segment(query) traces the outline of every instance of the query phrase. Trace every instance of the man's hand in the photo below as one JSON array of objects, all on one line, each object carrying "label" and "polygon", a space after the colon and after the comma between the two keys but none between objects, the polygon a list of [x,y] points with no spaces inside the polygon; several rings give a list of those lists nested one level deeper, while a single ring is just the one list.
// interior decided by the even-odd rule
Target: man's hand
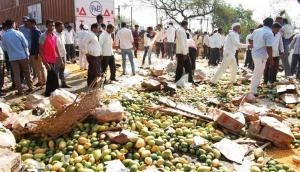
[{"label": "man's hand", "polygon": [[44,63],[45,66],[48,72],[49,71],[51,70],[51,66],[47,63]]}]

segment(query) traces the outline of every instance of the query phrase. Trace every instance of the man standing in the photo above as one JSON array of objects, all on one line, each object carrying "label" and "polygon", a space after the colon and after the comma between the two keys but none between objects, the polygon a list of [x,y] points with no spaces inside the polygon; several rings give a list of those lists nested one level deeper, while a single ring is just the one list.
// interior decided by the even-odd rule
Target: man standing
[{"label": "man standing", "polygon": [[285,75],[286,77],[291,76],[291,70],[289,61],[288,56],[289,58],[289,45],[291,41],[293,33],[293,27],[289,24],[287,19],[284,18],[282,21],[283,21],[283,23],[281,31],[283,39],[283,43],[285,52],[284,51],[284,56],[281,56],[282,63],[285,71]]},{"label": "man standing", "polygon": [[99,26],[97,23],[91,25],[91,31],[85,38],[83,42],[84,48],[84,52],[86,55],[88,63],[88,70],[87,85],[89,86],[99,77],[100,77],[101,72],[100,69],[100,63],[101,47],[98,40]]},{"label": "man standing", "polygon": [[14,83],[18,92],[17,95],[22,95],[23,91],[21,81],[21,75],[20,77],[21,71],[24,77],[25,77],[28,88],[27,92],[31,92],[33,89],[32,80],[31,80],[29,64],[29,59],[28,61],[29,53],[28,44],[26,39],[22,33],[16,30],[15,31],[16,26],[15,22],[11,20],[7,20],[6,25],[8,29],[6,33],[4,34],[3,39],[3,46],[6,51],[7,51],[12,68],[14,76]]},{"label": "man standing", "polygon": [[[29,26],[29,21],[28,23],[29,17],[27,16],[25,16],[21,19],[23,19],[23,23],[20,27],[19,25],[19,31],[23,33],[28,43],[28,45],[29,51],[31,48],[31,41],[32,35],[30,34],[32,34],[31,30]],[[34,78],[38,77],[37,76],[35,67],[34,62],[34,57],[30,55],[29,58],[29,62],[31,70],[32,73]]]},{"label": "man standing", "polygon": [[162,58],[164,58],[164,41],[163,43],[165,36],[162,24],[158,24],[157,26],[156,35],[156,46],[155,44],[156,48],[156,55],[158,59],[161,52],[162,55]]},{"label": "man standing", "polygon": [[54,32],[55,26],[55,24],[53,20],[47,20],[46,23],[47,31],[40,36],[40,41],[39,39],[40,47],[40,54],[42,58],[44,64],[47,70],[47,78],[46,85],[45,96],[50,96],[52,92],[59,88],[59,83],[57,73],[57,60],[59,56],[59,51],[57,47],[57,38]]},{"label": "man standing", "polygon": [[134,54],[135,58],[137,58],[137,54],[139,47],[139,39],[140,41],[139,34],[139,25],[136,25],[135,24],[134,29],[132,32],[134,41]]},{"label": "man standing", "polygon": [[209,65],[217,66],[219,64],[217,63],[220,58],[220,49],[222,45],[221,36],[218,31],[217,29],[211,37],[210,43],[211,53],[211,54],[209,62]]},{"label": "man standing", "polygon": [[[296,77],[299,81],[300,79],[300,34],[297,34],[292,41],[290,45],[290,49],[294,49],[292,57],[292,62],[291,67],[292,75],[296,74]],[[297,65],[298,67],[296,70]]]},{"label": "man standing", "polygon": [[35,19],[29,19],[28,21],[28,25],[31,30],[31,41],[30,56],[33,61],[35,71],[38,79],[38,83],[34,86],[44,86],[46,82],[45,77],[45,71],[44,66],[43,66],[41,57],[39,55],[39,40],[41,33],[41,31],[36,27],[36,23]]},{"label": "man standing", "polygon": [[224,58],[221,64],[221,65],[214,76],[211,81],[214,84],[216,84],[220,78],[226,71],[226,70],[229,66],[230,70],[230,82],[234,84],[236,83],[236,78],[238,67],[235,57],[236,50],[239,48],[245,48],[248,46],[245,44],[241,44],[240,41],[239,32],[240,34],[240,23],[234,23],[232,26],[232,30],[230,30],[228,35],[226,36],[224,46],[224,50],[223,55],[224,53]]},{"label": "man standing", "polygon": [[5,48],[2,43],[3,41],[3,37],[7,30],[7,28],[5,22],[3,22],[2,25],[2,29],[0,33],[0,38],[2,49],[4,53],[5,64],[6,68],[7,74],[10,74],[10,79],[12,83],[11,89],[12,88],[14,89],[15,88],[14,83],[13,74],[11,66],[9,59],[8,54]]},{"label": "man standing", "polygon": [[274,43],[274,35],[272,32],[271,28],[273,24],[273,19],[271,18],[266,18],[263,22],[263,27],[258,29],[254,31],[250,39],[250,43],[253,47],[252,51],[252,55],[255,67],[253,72],[253,76],[251,80],[251,85],[250,92],[254,94],[257,94],[257,87],[259,86],[261,78],[262,78],[266,64],[268,58],[270,62],[270,66],[272,67],[274,63],[272,55],[273,54],[272,47]]},{"label": "man standing", "polygon": [[110,81],[116,81],[116,74],[115,59],[114,57],[112,45],[113,45],[113,40],[111,34],[112,34],[114,30],[114,26],[110,24],[108,25],[107,26],[106,31],[105,31],[101,34],[99,38],[99,42],[101,47],[101,53],[102,59],[101,63],[102,69],[101,74],[106,73],[107,68],[109,65],[110,71]]},{"label": "man standing", "polygon": [[71,25],[68,25],[65,31],[64,31],[66,42],[65,49],[66,47],[67,56],[67,60],[73,63],[76,63],[75,56],[75,44],[74,46],[75,40],[75,32],[72,27]]},{"label": "man standing", "polygon": [[218,30],[219,35],[220,33],[221,41],[220,55],[220,59],[217,60],[217,64],[221,63],[223,59],[223,52],[224,48],[225,38],[226,38],[223,32],[223,30],[224,29],[220,28]]},{"label": "man standing", "polygon": [[203,49],[204,47],[203,60],[204,58],[208,59],[209,55],[209,34],[206,32],[204,32],[203,41]]},{"label": "man standing", "polygon": [[80,25],[80,29],[81,29],[77,34],[77,39],[79,51],[79,62],[80,70],[86,70],[88,65],[86,58],[86,55],[84,53],[83,46],[84,48],[83,41],[88,34],[89,34],[88,30],[88,26],[86,25]]},{"label": "man standing", "polygon": [[247,68],[251,69],[252,70],[254,69],[253,58],[252,60],[252,55],[251,50],[253,49],[249,47],[249,40],[254,30],[255,29],[250,29],[250,33],[246,36],[246,43],[248,47],[246,51],[246,57],[244,67]]},{"label": "man standing", "polygon": [[146,32],[144,34],[144,53],[142,63],[142,67],[144,66],[145,62],[146,56],[148,56],[148,64],[151,65],[151,61],[152,49],[155,39],[155,33],[152,27],[148,27]]},{"label": "man standing", "polygon": [[167,58],[173,60],[174,53],[174,49],[175,37],[176,31],[175,27],[174,27],[172,22],[170,22],[165,34],[166,34],[166,48]]},{"label": "man standing", "polygon": [[188,55],[189,51],[187,39],[187,35],[186,31],[188,27],[188,23],[187,21],[183,21],[181,22],[181,26],[176,32],[176,49],[177,65],[176,69],[175,82],[179,81],[181,78],[183,74],[183,70],[185,69],[185,72],[188,73],[189,77],[188,76],[188,81],[193,83],[193,80],[191,63],[190,59]]},{"label": "man standing", "polygon": [[281,34],[277,32],[281,29],[281,25],[278,23],[274,23],[272,26],[272,31],[275,36],[273,46],[272,46],[274,65],[272,66],[270,66],[270,61],[268,58],[264,72],[264,83],[267,84],[269,83],[272,84],[277,81],[276,80],[278,71],[279,61],[279,57],[283,55],[284,51],[283,43]]},{"label": "man standing", "polygon": [[65,36],[63,33],[64,27],[63,22],[59,21],[58,21],[56,22],[55,23],[55,28],[56,30],[55,35],[57,39],[57,43],[58,53],[57,61],[55,66],[55,70],[58,75],[60,80],[61,80],[61,87],[64,88],[72,88],[66,82],[64,74],[66,61],[66,57],[65,40]]},{"label": "man standing", "polygon": [[135,75],[135,66],[133,60],[133,55],[132,51],[133,45],[134,40],[133,39],[132,31],[127,28],[125,22],[122,22],[121,25],[121,29],[117,32],[116,37],[116,45],[121,49],[122,59],[123,75],[125,75],[126,71],[126,56],[128,55],[130,63],[131,63],[132,74]]}]

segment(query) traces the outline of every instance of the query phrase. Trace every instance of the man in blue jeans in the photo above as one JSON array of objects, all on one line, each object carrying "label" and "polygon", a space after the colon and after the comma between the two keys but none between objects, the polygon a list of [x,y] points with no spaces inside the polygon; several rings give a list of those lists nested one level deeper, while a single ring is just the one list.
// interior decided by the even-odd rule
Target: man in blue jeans
[{"label": "man in blue jeans", "polygon": [[122,22],[121,25],[121,29],[117,32],[116,37],[116,45],[121,49],[122,61],[123,75],[127,74],[126,73],[126,55],[128,55],[131,66],[132,71],[132,75],[135,75],[135,66],[133,60],[134,57],[133,56],[132,50],[134,41],[132,33],[133,32],[129,29],[128,29],[125,22]]}]

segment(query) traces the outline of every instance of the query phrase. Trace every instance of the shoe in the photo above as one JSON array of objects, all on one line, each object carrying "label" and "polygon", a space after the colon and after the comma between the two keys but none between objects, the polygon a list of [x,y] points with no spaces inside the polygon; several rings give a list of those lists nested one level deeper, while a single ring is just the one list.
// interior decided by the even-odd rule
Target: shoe
[{"label": "shoe", "polygon": [[62,83],[61,88],[72,88],[72,87],[65,83]]},{"label": "shoe", "polygon": [[0,91],[0,97],[2,97],[6,95],[4,92]]},{"label": "shoe", "polygon": [[197,87],[199,85],[193,81],[192,84],[193,85]]},{"label": "shoe", "polygon": [[70,61],[66,61],[67,64],[71,64],[71,62]]}]

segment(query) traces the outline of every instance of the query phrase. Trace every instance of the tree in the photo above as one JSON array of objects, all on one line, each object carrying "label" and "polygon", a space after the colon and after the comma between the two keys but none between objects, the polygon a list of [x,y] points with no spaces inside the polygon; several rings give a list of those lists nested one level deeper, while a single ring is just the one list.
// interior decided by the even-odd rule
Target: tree
[{"label": "tree", "polygon": [[216,4],[216,6],[213,12],[212,17],[212,27],[215,28],[222,28],[224,32],[228,32],[231,28],[231,25],[235,22],[240,22],[241,24],[241,31],[242,29],[241,38],[245,38],[247,34],[248,34],[250,29],[255,28],[256,28],[257,24],[252,18],[252,11],[244,9],[242,6],[234,7],[223,2]]},{"label": "tree", "polygon": [[165,13],[167,17],[177,22],[178,24],[182,20],[187,20],[202,16],[205,16],[212,13],[214,9],[215,4],[219,1],[217,0],[140,0],[144,3],[153,5],[155,8]]}]

